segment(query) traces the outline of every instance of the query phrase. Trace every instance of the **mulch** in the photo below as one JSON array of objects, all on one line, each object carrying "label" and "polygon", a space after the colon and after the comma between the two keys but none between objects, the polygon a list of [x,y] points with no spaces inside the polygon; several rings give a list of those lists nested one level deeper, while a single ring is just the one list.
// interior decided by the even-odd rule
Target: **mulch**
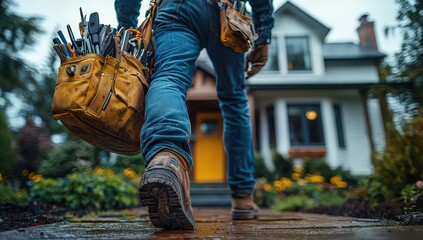
[{"label": "mulch", "polygon": [[329,207],[321,206],[304,211],[311,213],[325,214],[329,215],[373,219],[395,221],[399,222],[405,225],[423,225],[423,212],[419,210],[418,211],[406,212],[403,210],[404,206],[401,201],[395,200],[391,200],[375,205],[369,200],[365,199],[351,199],[344,203],[343,205],[335,207]]},{"label": "mulch", "polygon": [[0,231],[6,231],[21,228],[37,226],[52,223],[63,221],[65,219],[65,215],[69,210],[69,209],[52,206],[37,206],[31,205],[22,207],[22,206],[11,204],[0,204]]}]

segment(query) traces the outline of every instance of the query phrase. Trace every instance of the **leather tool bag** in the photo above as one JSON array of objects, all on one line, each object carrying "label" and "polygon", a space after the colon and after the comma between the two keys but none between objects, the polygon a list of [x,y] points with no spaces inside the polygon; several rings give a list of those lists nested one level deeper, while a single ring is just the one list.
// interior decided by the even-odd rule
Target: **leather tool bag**
[{"label": "leather tool bag", "polygon": [[[56,83],[52,104],[53,117],[59,120],[73,133],[87,142],[108,151],[123,154],[132,155],[140,152],[140,141],[139,136],[141,127],[144,121],[144,98],[149,85],[148,81],[151,69],[147,68],[133,56],[124,52],[119,59],[109,56],[104,57],[97,54],[90,54],[69,58],[61,62]],[[158,0],[151,7],[148,17],[138,29],[142,34],[144,45],[151,49],[151,35],[154,12]]]},{"label": "leather tool bag", "polygon": [[220,14],[221,34],[220,33],[221,42],[226,46],[233,48],[234,51],[239,52],[247,52],[249,48],[253,48],[255,40],[257,40],[258,36],[255,32],[254,25],[251,18],[235,10],[234,5],[228,0],[219,0],[218,5]]}]

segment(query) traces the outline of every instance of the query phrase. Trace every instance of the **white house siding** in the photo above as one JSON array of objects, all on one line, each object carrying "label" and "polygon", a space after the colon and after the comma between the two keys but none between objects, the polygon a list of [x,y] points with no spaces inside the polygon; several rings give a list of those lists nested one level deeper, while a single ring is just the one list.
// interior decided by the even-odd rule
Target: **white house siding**
[{"label": "white house siding", "polygon": [[384,150],[385,146],[385,136],[382,117],[381,111],[380,104],[378,99],[369,99],[367,103],[368,104],[368,108],[369,116],[372,132],[372,138],[375,148],[376,151],[381,152]]},{"label": "white house siding", "polygon": [[364,112],[359,94],[355,97],[352,97],[348,99],[344,99],[341,104],[342,116],[344,120],[344,126],[346,150],[346,156],[345,161],[342,165],[351,171],[355,175],[368,175],[372,173],[372,167],[370,159],[371,150],[366,130],[366,126]]},{"label": "white house siding", "polygon": [[[325,142],[325,146],[327,153],[325,158],[329,165],[333,167],[341,167],[352,172],[354,175],[366,175],[370,174],[372,170],[370,160],[370,150],[368,138],[366,134],[366,128],[365,119],[360,96],[357,90],[323,91],[262,91],[254,93],[256,105],[260,113],[260,143],[261,149],[259,149],[263,156],[268,167],[273,168],[269,143],[269,131],[266,112],[266,107],[273,104],[274,107],[276,139],[277,143],[276,149],[281,155],[288,156],[290,145],[289,127],[287,115],[287,104],[307,103],[320,104]],[[346,149],[339,148],[335,117],[333,108],[334,104],[338,104],[341,109],[341,118],[343,123],[343,127]]]},{"label": "white house siding", "polygon": [[373,62],[367,61],[362,61],[358,62],[332,62],[326,64],[326,73],[325,77],[321,82],[328,83],[375,83],[379,82],[378,72]]}]

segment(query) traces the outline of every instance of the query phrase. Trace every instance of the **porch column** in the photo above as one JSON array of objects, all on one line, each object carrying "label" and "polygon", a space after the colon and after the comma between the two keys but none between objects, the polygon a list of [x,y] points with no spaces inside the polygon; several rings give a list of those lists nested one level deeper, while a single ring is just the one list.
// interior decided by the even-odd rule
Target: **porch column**
[{"label": "porch column", "polygon": [[322,121],[323,125],[323,129],[325,141],[326,151],[326,162],[333,168],[338,167],[341,163],[339,162],[338,155],[337,134],[336,129],[336,125],[332,101],[329,99],[323,99],[321,103]]},{"label": "porch column", "polygon": [[288,156],[290,147],[290,143],[289,126],[288,119],[287,104],[285,100],[280,99],[275,102],[275,109],[274,107],[275,113],[274,112],[275,118],[275,122],[276,140],[277,146],[276,146],[278,153],[279,153],[286,157]]}]

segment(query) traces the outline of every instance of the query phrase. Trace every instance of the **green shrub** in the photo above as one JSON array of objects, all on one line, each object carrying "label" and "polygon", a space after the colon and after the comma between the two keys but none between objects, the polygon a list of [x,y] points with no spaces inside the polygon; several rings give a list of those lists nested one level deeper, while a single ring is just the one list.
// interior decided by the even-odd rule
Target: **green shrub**
[{"label": "green shrub", "polygon": [[55,148],[49,152],[47,158],[42,161],[39,171],[43,176],[53,178],[59,177],[63,177],[72,172],[77,166],[77,161],[84,160],[88,165],[92,166],[95,161],[95,148],[91,145],[81,140],[77,139],[71,139],[63,144]]},{"label": "green shrub", "polygon": [[272,181],[274,178],[273,174],[267,167],[264,162],[264,158],[263,157],[260,153],[256,152],[255,153],[254,155],[255,159],[255,168],[254,177],[257,179],[259,179],[263,178],[269,181]]},{"label": "green shrub", "polygon": [[40,183],[36,183],[32,186],[30,191],[32,200],[44,204],[55,204],[76,209],[93,209],[97,210],[104,209],[121,209],[136,206],[138,202],[136,196],[137,190],[129,183],[125,181],[122,176],[116,175],[112,172],[106,170],[106,174],[100,173],[73,173],[62,179],[46,179]]},{"label": "green shrub", "polygon": [[408,184],[402,189],[401,194],[401,198],[404,203],[405,208],[404,211],[407,212],[422,212],[423,210],[423,189],[418,188],[415,184]]},{"label": "green shrub", "polygon": [[408,184],[413,184],[422,179],[423,177],[423,152],[422,148],[423,144],[423,116],[417,116],[414,120],[404,126],[402,132],[398,133],[393,126],[389,127],[387,131],[388,140],[386,148],[383,153],[378,153],[373,156],[372,161],[375,170],[374,179],[380,183],[383,190],[383,194],[386,199],[396,197],[400,197],[402,189]]},{"label": "green shrub", "polygon": [[10,178],[12,175],[14,161],[15,157],[14,158],[15,153],[13,148],[12,145],[13,141],[13,137],[12,133],[8,127],[5,118],[4,114],[1,110],[0,113],[0,173],[2,178]]},{"label": "green shrub", "polygon": [[343,192],[335,191],[322,191],[324,192],[320,192],[316,197],[316,201],[317,205],[322,206],[329,207],[340,206],[342,205],[349,199],[347,195],[342,193]]},{"label": "green shrub", "polygon": [[7,183],[0,183],[0,204],[15,204],[23,206],[28,204],[29,200],[27,192],[24,190],[15,189],[11,184]]},{"label": "green shrub", "polygon": [[111,166],[110,167],[114,169],[116,171],[120,171],[128,168],[132,169],[138,173],[138,174],[142,174],[144,170],[144,160],[141,154],[131,156],[119,155],[116,161],[116,163]]},{"label": "green shrub", "polygon": [[272,154],[272,160],[274,164],[275,168],[275,171],[273,175],[275,177],[271,180],[279,179],[282,177],[290,177],[292,172],[293,165],[292,160],[284,158],[282,155],[275,151],[273,151]]},{"label": "green shrub", "polygon": [[303,195],[301,196],[290,196],[276,201],[276,202],[272,207],[273,210],[280,211],[295,211],[303,209],[310,209],[317,206],[317,205],[313,199],[307,196]]}]

